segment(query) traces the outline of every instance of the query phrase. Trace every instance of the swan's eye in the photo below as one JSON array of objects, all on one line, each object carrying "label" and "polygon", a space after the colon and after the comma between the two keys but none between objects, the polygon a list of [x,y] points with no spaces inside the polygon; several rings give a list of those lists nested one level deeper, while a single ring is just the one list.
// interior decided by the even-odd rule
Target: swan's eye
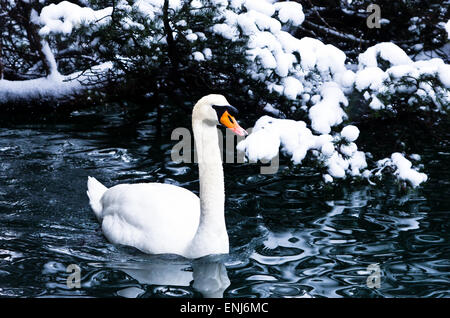
[{"label": "swan's eye", "polygon": [[221,118],[224,113],[227,112],[232,116],[236,116],[238,114],[238,110],[234,107],[230,105],[212,105],[212,108],[216,111],[218,118]]}]

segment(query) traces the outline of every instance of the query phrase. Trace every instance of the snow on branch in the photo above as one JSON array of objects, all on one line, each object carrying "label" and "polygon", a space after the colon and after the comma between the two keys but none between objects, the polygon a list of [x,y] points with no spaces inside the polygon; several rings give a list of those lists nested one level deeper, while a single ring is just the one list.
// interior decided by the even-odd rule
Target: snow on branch
[{"label": "snow on branch", "polygon": [[51,4],[43,8],[40,14],[23,2],[19,3],[21,11],[30,13],[26,28],[30,43],[36,47],[47,72],[47,76],[38,78],[13,81],[0,79],[0,100],[2,104],[12,102],[24,102],[28,100],[39,100],[43,101],[60,100],[76,95],[88,89],[95,87],[106,78],[108,71],[112,69],[112,63],[105,63],[93,66],[82,72],[78,71],[66,76],[60,74],[55,56],[46,38],[52,35],[61,33],[66,35],[71,33],[73,29],[87,23],[96,23],[97,27],[103,23],[107,23],[112,11],[110,7],[96,11],[90,8],[82,7],[67,1],[56,4]]},{"label": "snow on branch", "polygon": [[39,32],[40,36],[45,36],[51,33],[55,34],[59,33],[68,34],[72,32],[73,28],[78,27],[83,24],[93,23],[100,24],[107,24],[112,13],[113,8],[111,7],[96,11],[87,7],[82,7],[67,1],[63,1],[57,4],[51,4],[43,8],[39,17],[40,22],[42,26]]},{"label": "snow on branch", "polygon": [[355,77],[355,88],[364,94],[364,99],[369,102],[369,107],[376,111],[383,110],[395,112],[402,108],[418,109],[445,113],[450,111],[450,65],[444,63],[442,59],[437,58],[413,62],[401,48],[392,43],[380,43],[369,48],[358,57],[359,65]]},{"label": "snow on branch", "polygon": [[360,44],[368,45],[371,43],[367,40],[365,40],[361,38],[359,38],[351,34],[347,34],[330,28],[319,25],[316,24],[310,21],[305,21],[303,25],[304,25],[304,27],[310,28],[323,34],[327,35],[331,35],[337,38],[348,41]]},{"label": "snow on branch", "polygon": [[[275,10],[270,1],[265,1],[263,6],[255,7],[253,1],[242,1],[246,10],[240,11],[238,6],[224,12],[225,22],[215,26],[216,33],[226,38],[235,40],[243,36],[249,37],[248,48],[248,57],[251,63],[248,73],[255,80],[265,83],[268,91],[282,95],[291,101],[291,111],[295,112],[299,108],[307,111],[310,122],[279,119],[264,115],[257,121],[251,134],[238,144],[238,150],[242,151],[251,162],[272,160],[280,151],[291,159],[294,165],[300,165],[307,155],[323,167],[323,180],[328,183],[334,180],[359,177],[372,183],[382,169],[377,163],[370,171],[366,158],[366,153],[359,150],[355,142],[359,134],[359,129],[352,125],[347,125],[338,133],[335,127],[346,124],[347,116],[345,108],[348,104],[347,95],[357,92],[382,92],[386,87],[387,81],[396,74],[402,77],[419,69],[415,74],[433,74],[443,84],[443,88],[447,88],[447,66],[441,61],[413,62],[404,51],[392,43],[383,43],[370,48],[359,56],[359,69],[355,72],[346,68],[346,54],[333,46],[311,38],[298,39],[282,29],[286,22],[275,15]],[[396,153],[390,158],[381,160],[397,178],[415,187],[428,180],[426,175],[417,171],[402,154]],[[364,44],[369,42],[304,20],[303,26],[311,26],[314,30],[329,33],[339,38]],[[380,109],[383,105],[377,94],[372,94],[371,107]],[[276,106],[269,103],[263,108],[272,114],[280,114]],[[432,92],[422,85],[426,96]],[[406,73],[400,75],[401,66]],[[302,13],[298,20],[305,19]],[[446,94],[443,89],[440,96]],[[391,91],[392,96],[397,92]]]},{"label": "snow on branch", "polygon": [[[250,161],[269,160],[277,156],[280,150],[298,166],[312,159],[326,183],[353,178],[366,179],[370,184],[382,173],[389,171],[401,182],[406,182],[415,187],[426,181],[426,175],[420,172],[399,152],[376,162],[369,162],[369,153],[358,149],[359,128],[350,123],[348,114],[349,100],[356,101],[358,107],[375,114],[384,110],[394,114],[402,108],[446,113],[450,104],[450,66],[440,59],[414,61],[399,47],[392,43],[379,43],[359,55],[357,65],[347,65],[347,54],[336,47],[311,37],[297,38],[294,31],[300,28],[331,35],[338,39],[368,45],[369,41],[308,21],[300,3],[292,1],[252,0],[139,0],[134,1],[119,1],[116,5],[117,21],[112,21],[113,7],[95,10],[65,1],[44,7],[38,16],[36,12],[30,17],[36,27],[30,38],[38,43],[40,58],[48,69],[47,77],[17,81],[0,80],[0,100],[8,102],[19,99],[58,98],[71,95],[96,86],[111,73],[122,75],[119,71],[133,69],[137,63],[156,68],[157,74],[164,74],[162,61],[168,57],[201,67],[223,59],[225,51],[216,44],[226,41],[240,46],[238,52],[243,61],[231,64],[234,71],[238,66],[244,69],[237,80],[249,98],[257,99],[263,109],[272,115],[304,119],[299,121],[262,116],[256,123],[253,132],[237,146]],[[94,63],[102,63],[96,66],[86,67],[87,71],[64,75],[58,72],[58,62],[64,51],[76,51],[81,45],[70,43],[70,35],[75,29],[83,27],[91,31],[110,22],[116,23],[115,29],[126,33],[119,33],[120,41],[112,43],[102,43],[99,37],[94,39],[91,49]],[[189,25],[190,18],[199,16],[203,7],[210,15],[214,6],[214,18],[208,16],[209,26],[201,31]],[[61,38],[70,44],[62,51],[53,53],[50,47]],[[179,55],[178,44],[186,46],[187,57]],[[230,75],[225,72],[215,75],[222,80]],[[104,60],[114,59],[115,63]]]},{"label": "snow on branch", "polygon": [[51,76],[27,80],[14,81],[4,80],[0,80],[0,100],[2,103],[13,102],[22,102],[25,100],[59,100],[80,94],[89,89],[96,88],[99,77],[104,77],[107,72],[112,69],[112,63],[107,63],[95,66],[87,71],[83,72],[78,72],[64,76]]}]

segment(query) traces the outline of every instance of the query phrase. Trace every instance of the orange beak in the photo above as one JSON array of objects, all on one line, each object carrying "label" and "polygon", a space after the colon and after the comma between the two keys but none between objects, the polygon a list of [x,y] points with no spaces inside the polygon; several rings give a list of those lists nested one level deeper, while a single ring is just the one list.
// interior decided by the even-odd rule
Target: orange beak
[{"label": "orange beak", "polygon": [[219,121],[222,124],[226,127],[230,129],[235,133],[240,136],[244,136],[249,134],[240,126],[239,125],[234,117],[229,114],[226,110],[222,115]]}]

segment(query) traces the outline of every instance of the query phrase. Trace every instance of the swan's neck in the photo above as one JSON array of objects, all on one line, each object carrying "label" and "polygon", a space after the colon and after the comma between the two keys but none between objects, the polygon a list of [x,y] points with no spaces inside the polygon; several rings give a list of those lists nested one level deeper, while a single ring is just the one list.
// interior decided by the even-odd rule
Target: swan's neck
[{"label": "swan's neck", "polygon": [[225,222],[224,211],[225,196],[224,189],[224,178],[221,154],[218,137],[217,128],[215,125],[209,124],[202,120],[193,119],[193,129],[199,168],[200,194],[200,201],[201,211],[199,227],[196,236],[205,239],[204,234],[208,237],[212,235],[222,236],[227,234]]}]

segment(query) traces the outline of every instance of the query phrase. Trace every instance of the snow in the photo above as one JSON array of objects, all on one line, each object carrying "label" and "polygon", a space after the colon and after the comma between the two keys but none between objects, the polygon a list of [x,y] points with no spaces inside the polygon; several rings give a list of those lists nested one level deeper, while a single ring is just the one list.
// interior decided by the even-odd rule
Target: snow
[{"label": "snow", "polygon": [[35,24],[38,25],[40,24],[40,20],[38,12],[33,8],[34,9],[31,9],[30,17],[30,21]]},{"label": "snow", "polygon": [[49,65],[50,70],[48,71],[50,72],[49,76],[58,78],[61,76],[60,75],[57,69],[57,64],[54,55],[51,50],[46,40],[42,40],[41,43],[42,47],[42,51]]},{"label": "snow", "polygon": [[341,136],[347,141],[352,142],[356,140],[359,136],[360,131],[359,130],[356,126],[352,125],[348,125],[344,127],[341,132]]},{"label": "snow", "polygon": [[220,7],[221,6],[227,6],[228,4],[228,0],[212,0],[212,3],[215,5]]},{"label": "snow", "polygon": [[385,72],[392,77],[396,79],[406,76],[411,77],[418,79],[422,75],[431,74],[429,75],[437,74],[445,86],[446,86],[450,83],[446,82],[450,79],[448,72],[450,66],[444,63],[442,59],[434,58],[429,60],[423,61],[419,61],[411,63],[407,65],[395,66],[390,68]]},{"label": "snow", "polygon": [[[225,10],[223,14],[224,23],[215,25],[213,31],[228,39],[236,39],[243,35],[249,37],[247,55],[253,66],[248,71],[250,76],[255,80],[265,82],[268,90],[284,96],[298,105],[306,106],[306,101],[298,97],[307,93],[308,99],[312,104],[309,114],[314,131],[321,133],[329,133],[332,127],[341,123],[347,117],[341,106],[346,106],[348,102],[343,92],[350,92],[353,88],[356,76],[354,72],[346,69],[345,64],[346,54],[332,45],[327,45],[316,39],[306,37],[299,40],[284,30],[281,26],[287,24],[298,26],[304,21],[304,15],[302,7],[298,2],[288,1],[277,2],[270,0],[244,0],[233,2],[231,7],[236,8],[243,6],[245,10],[239,11]],[[320,78],[315,85],[311,79],[306,79],[309,74]],[[292,106],[290,110],[295,111],[296,107]]]},{"label": "snow", "polygon": [[317,104],[321,99],[321,96],[318,94],[314,95],[310,98],[310,99],[313,104]]},{"label": "snow", "polygon": [[324,176],[323,174],[323,179],[325,183],[329,183],[333,182],[333,176],[332,178],[329,174],[325,174]]},{"label": "snow", "polygon": [[0,80],[0,99],[4,101],[14,101],[23,98],[32,99],[39,98],[42,96],[54,96],[63,97],[81,89],[81,84],[77,81],[64,82],[64,81],[56,79],[52,77],[46,77],[44,78],[40,78],[29,80],[18,81]]},{"label": "snow", "polygon": [[364,152],[360,151],[356,151],[349,159],[350,168],[350,172],[351,176],[361,176],[365,177],[368,173],[368,170],[364,170],[368,165],[367,166],[366,156]]},{"label": "snow", "polygon": [[[241,29],[243,34],[248,36],[253,35],[258,33],[258,28],[254,20],[254,19],[249,18],[249,14],[248,13],[246,14],[242,14],[235,17],[234,16],[231,18],[235,18],[238,24]],[[232,19],[228,19],[227,21],[232,21]]]},{"label": "snow", "polygon": [[[324,175],[325,182],[332,182],[333,178],[340,179],[345,178],[348,174],[354,176],[360,176],[364,171],[367,166],[365,155],[362,151],[357,151],[357,145],[351,142],[347,145],[342,145],[339,152],[332,141],[345,138],[342,136],[334,138],[330,134],[314,135],[304,121],[296,121],[288,119],[277,119],[266,115],[260,118],[256,123],[249,136],[237,145],[238,150],[244,152],[247,158],[252,162],[256,162],[260,160],[265,162],[270,160],[277,156],[280,148],[283,153],[290,156],[293,164],[301,164],[308,153],[321,159],[327,168],[327,173],[328,177]],[[356,139],[354,131],[351,137]],[[348,130],[354,130],[350,127]]]},{"label": "snow", "polygon": [[[359,176],[369,179],[374,172],[367,169],[366,154],[358,149],[356,142],[360,132],[358,128],[345,122],[348,117],[345,110],[348,103],[347,96],[356,93],[363,97],[361,101],[374,110],[389,109],[390,105],[386,96],[394,96],[397,91],[412,95],[408,102],[412,107],[420,99],[430,98],[439,107],[450,104],[450,93],[442,88],[450,88],[450,67],[439,58],[423,61],[414,61],[398,46],[390,42],[380,43],[369,48],[358,56],[358,65],[346,65],[346,54],[334,46],[309,37],[298,39],[288,32],[301,25],[305,21],[302,5],[295,1],[255,0],[212,0],[211,4],[221,9],[216,21],[221,21],[204,33],[187,30],[183,34],[192,46],[192,60],[200,63],[214,58],[212,50],[204,47],[205,33],[211,31],[224,38],[235,41],[245,36],[249,39],[246,55],[251,63],[247,74],[265,85],[268,91],[285,96],[290,104],[287,109],[294,112],[299,108],[307,112],[309,122],[263,116],[256,122],[252,133],[236,147],[251,161],[267,161],[277,156],[280,150],[291,159],[294,164],[301,164],[307,155],[323,164],[326,171],[322,177],[326,184],[343,178]],[[0,98],[8,100],[25,96],[36,98],[43,96],[65,96],[82,89],[80,82],[89,78],[88,74],[76,73],[65,77],[58,72],[56,60],[47,41],[42,40],[43,52],[51,68],[49,77],[34,80],[13,82],[0,79]],[[44,7],[39,15],[33,11],[30,19],[41,24],[40,35],[48,38],[53,34],[68,34],[81,25],[85,24],[100,25],[108,21],[112,11],[111,7],[100,10],[84,8],[66,1]],[[427,180],[426,175],[412,168],[411,162],[398,152],[390,157],[377,162],[376,172],[387,166],[391,167],[399,180],[407,181],[414,187]],[[119,1],[117,7],[128,10],[137,9],[146,19],[153,19],[160,14],[165,0],[137,0],[133,2]],[[424,80],[416,85],[404,83],[405,78],[419,81],[422,76],[431,76],[437,79],[439,85],[432,85]],[[283,116],[274,104],[265,103],[264,110],[274,116]],[[108,63],[93,68],[100,76],[113,67]],[[129,19],[122,19],[122,26],[142,28],[143,25]],[[171,10],[179,10],[185,2],[181,0],[169,0]],[[189,3],[196,11],[203,6],[203,1],[194,0]],[[179,26],[187,26],[185,19],[175,22]],[[448,33],[450,28],[450,20],[445,26]]]},{"label": "snow", "polygon": [[333,74],[346,71],[344,61],[345,63],[346,56],[344,52],[331,45],[326,45],[316,39],[305,37],[300,40],[295,41],[289,44],[285,44],[285,40],[289,41],[289,37],[283,37],[283,45],[290,47],[293,51],[297,51],[301,57],[301,66],[306,70],[312,70],[317,67],[322,73],[329,72]]},{"label": "snow", "polygon": [[288,98],[293,100],[294,99],[303,91],[303,86],[301,82],[297,79],[294,77],[291,76],[284,78],[282,84],[283,82],[284,89],[283,94]]},{"label": "snow", "polygon": [[302,24],[305,18],[301,4],[294,2],[286,2],[278,2],[274,4],[275,10],[278,11],[278,16],[281,22],[286,23],[290,23],[295,26],[298,26]]},{"label": "snow", "polygon": [[421,156],[418,154],[413,154],[409,155],[410,158],[415,161],[419,161],[421,160]]},{"label": "snow", "polygon": [[239,14],[239,18],[243,18],[247,20],[247,23],[254,23],[256,27],[257,26],[259,30],[263,31],[268,30],[273,33],[277,33],[282,30],[281,29],[281,23],[277,20],[257,11],[252,10],[248,12],[240,15]]},{"label": "snow", "polygon": [[112,12],[112,7],[110,7],[96,11],[90,8],[82,7],[67,1],[63,1],[57,4],[51,4],[43,8],[39,17],[40,23],[43,25],[39,32],[42,37],[51,33],[62,33],[67,34],[71,33],[73,28],[85,23],[96,23],[97,25],[108,21],[106,17],[110,16]]},{"label": "snow", "polygon": [[342,168],[341,161],[342,158],[339,155],[335,153],[328,161],[327,163],[328,167],[328,172],[332,177],[340,179],[345,178],[345,170],[343,166]]},{"label": "snow", "polygon": [[48,97],[63,98],[85,90],[91,88],[95,87],[95,85],[89,85],[87,82],[91,76],[97,77],[107,73],[113,67],[112,63],[105,63],[96,66],[85,72],[78,72],[65,76],[60,75],[58,76],[51,76],[35,79],[18,81],[0,80],[0,100],[12,102],[19,99],[44,99]]},{"label": "snow", "polygon": [[278,119],[268,116],[263,116],[256,122],[251,134],[244,140],[238,144],[237,149],[245,152],[246,156],[252,161],[263,160],[269,160],[277,156],[281,145],[283,151],[292,156],[294,162],[299,163],[303,160],[307,152],[314,144],[314,137],[303,121],[299,121]]},{"label": "snow", "polygon": [[[150,7],[157,8],[162,8],[164,4],[164,0],[138,0],[134,2],[139,6],[146,5],[149,9]],[[182,0],[169,0],[169,8],[174,10],[178,10],[181,8],[183,4]]]},{"label": "snow", "polygon": [[206,60],[210,60],[212,57],[212,50],[209,48],[205,48],[202,52]]},{"label": "snow", "polygon": [[203,7],[203,5],[201,1],[199,0],[193,0],[191,3],[191,7],[195,9],[198,9]]},{"label": "snow", "polygon": [[263,68],[268,69],[275,69],[277,66],[277,62],[275,58],[272,54],[270,50],[266,48],[260,49],[262,48],[258,48],[254,50],[253,51],[259,59]]},{"label": "snow", "polygon": [[325,142],[320,149],[323,155],[327,157],[331,157],[333,154],[335,150],[334,144],[331,142]]},{"label": "snow", "polygon": [[[49,67],[49,76],[30,80],[16,81],[0,80],[0,98],[4,101],[12,101],[26,98],[31,99],[51,97],[62,98],[67,95],[71,95],[89,87],[89,83],[84,86],[80,83],[87,81],[92,76],[97,77],[112,68],[112,63],[106,63],[98,65],[83,73],[79,72],[65,76],[62,75],[58,72],[57,65],[54,55],[47,41],[41,39],[42,51]],[[43,35],[47,35],[51,32],[56,33],[70,33],[74,27],[86,22],[96,22],[111,14],[111,8],[95,11],[89,8],[83,8],[69,2],[64,1],[58,4],[51,4],[42,9],[40,16],[33,10],[31,14],[31,19],[35,22],[40,22],[43,26],[38,34]]]},{"label": "snow", "polygon": [[[402,49],[391,43],[380,43],[368,49],[359,56],[359,69],[356,73],[354,85],[357,90],[364,93],[364,98],[369,101],[369,107],[374,110],[389,109],[389,101],[396,98],[397,93],[407,94],[411,95],[408,101],[408,106],[424,109],[428,109],[421,104],[423,100],[431,100],[436,107],[431,108],[444,113],[450,103],[450,94],[448,90],[450,87],[450,65],[444,63],[442,59],[438,58],[434,58],[427,60],[412,61]],[[390,63],[385,71],[378,66],[377,56],[381,57]],[[436,78],[437,85],[431,85],[428,78]]]},{"label": "snow", "polygon": [[346,56],[344,52],[332,45],[328,44],[327,45],[323,45],[318,48],[316,52],[317,56],[317,61],[316,65],[319,70],[323,72],[327,72],[329,71],[334,74],[346,71],[345,64]]},{"label": "snow", "polygon": [[248,11],[253,10],[264,14],[270,17],[274,15],[275,11],[275,10],[274,6],[270,3],[266,1],[262,0],[246,0],[244,4],[244,5]]},{"label": "snow", "polygon": [[268,130],[262,130],[258,133],[253,133],[247,137],[244,141],[242,141],[236,146],[239,151],[245,152],[246,157],[248,158],[250,162],[256,162],[259,160],[265,161],[269,161],[278,155],[280,144],[280,140],[279,136],[273,134]]},{"label": "snow", "polygon": [[371,95],[372,99],[372,100],[369,105],[370,108],[376,111],[379,110],[384,109],[385,107],[385,105],[373,94]]},{"label": "snow", "polygon": [[355,153],[357,150],[357,146],[355,143],[351,142],[352,143],[341,145],[340,148],[340,152],[346,156],[348,157],[352,157]]},{"label": "snow", "polygon": [[275,51],[280,49],[280,45],[275,35],[267,31],[263,31],[261,32],[257,32],[257,33],[250,36],[250,40],[249,47],[252,48],[267,48],[272,51]]},{"label": "snow", "polygon": [[[418,171],[412,167],[412,163],[402,154],[397,152],[388,157],[377,161],[377,166],[374,170],[367,174],[368,179],[372,175],[376,176],[380,176],[382,170],[388,167],[392,170],[393,174],[398,180],[403,181],[409,183],[413,187],[417,187],[422,183],[427,181],[428,179],[427,175]],[[420,156],[414,155],[409,156],[414,160],[420,160]]]},{"label": "snow", "polygon": [[[281,28],[282,24],[289,23],[293,25],[299,25],[305,20],[301,5],[296,2],[276,2],[268,0],[245,0],[238,2],[234,2],[233,7],[239,7],[243,5],[246,10],[238,13],[228,10],[223,13],[224,23],[218,24],[213,27],[213,31],[228,39],[238,39],[241,34],[249,37],[247,55],[250,61],[254,62],[254,67],[248,70],[251,77],[256,80],[266,82],[268,91],[274,91],[285,96],[292,101],[297,101],[299,96],[305,91],[306,75],[319,71],[321,76],[330,79],[334,76],[342,82],[346,90],[352,89],[355,75],[352,71],[347,72],[345,65],[346,55],[334,46],[324,44],[318,40],[310,38],[297,39]],[[330,120],[332,125],[340,120]],[[277,76],[273,80],[273,72]],[[295,54],[299,54],[299,60]]]},{"label": "snow", "polygon": [[383,42],[369,48],[363,53],[358,56],[359,67],[360,69],[368,67],[381,67],[378,64],[378,57],[390,63],[390,66],[401,65],[406,64],[410,64],[412,61],[404,51],[399,47],[393,43],[389,42]]},{"label": "snow", "polygon": [[232,27],[227,24],[223,23],[221,24],[215,24],[213,27],[213,31],[218,34],[219,34],[223,37],[230,40],[235,40],[239,39],[239,33],[236,27]]},{"label": "snow", "polygon": [[423,182],[427,181],[427,175],[419,172],[413,169],[412,170],[412,165],[410,161],[404,157],[401,153],[393,153],[391,156],[392,163],[396,166],[397,169],[394,174],[398,176],[399,179],[410,182],[413,187],[417,187],[419,185]]},{"label": "snow", "polygon": [[383,86],[383,82],[389,77],[384,71],[377,67],[369,67],[364,69],[357,72],[355,78],[355,86],[357,90],[362,91],[370,88],[372,90],[378,90]]},{"label": "snow", "polygon": [[445,87],[450,89],[450,65],[446,64],[443,64],[439,66],[437,71],[438,75],[438,77],[441,82]]},{"label": "snow", "polygon": [[354,85],[355,81],[356,75],[353,71],[349,70],[347,70],[343,72],[339,72],[337,76],[336,77],[336,82],[341,86],[344,88],[350,88]]},{"label": "snow", "polygon": [[198,52],[195,52],[192,54],[194,59],[195,60],[200,62],[205,60],[205,56],[200,52],[196,51]]},{"label": "snow", "polygon": [[278,116],[282,113],[272,105],[268,103],[264,106],[264,111],[265,111],[269,113],[270,113],[275,116]]},{"label": "snow", "polygon": [[191,42],[193,42],[197,40],[198,40],[198,35],[194,33],[190,33],[186,35],[186,39]]},{"label": "snow", "polygon": [[320,92],[322,97],[322,100],[310,108],[309,113],[309,117],[311,120],[311,125],[314,130],[323,134],[327,134],[331,131],[331,127],[340,124],[347,116],[340,106],[341,102],[344,106],[348,105],[348,101],[339,87],[335,82],[328,82],[323,84]]},{"label": "snow", "polygon": [[289,75],[289,71],[292,67],[296,60],[295,56],[292,54],[286,53],[282,53],[279,52],[275,55],[277,63],[276,71],[275,69],[276,74],[282,78],[286,77]]},{"label": "snow", "polygon": [[195,33],[200,40],[203,41],[207,39],[206,35],[202,32],[195,32]]}]

